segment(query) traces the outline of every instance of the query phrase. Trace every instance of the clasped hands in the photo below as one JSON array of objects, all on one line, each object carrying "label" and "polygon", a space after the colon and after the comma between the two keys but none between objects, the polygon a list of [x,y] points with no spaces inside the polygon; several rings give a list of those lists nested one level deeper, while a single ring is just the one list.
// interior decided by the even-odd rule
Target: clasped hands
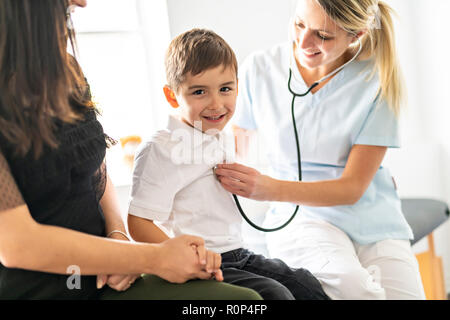
[{"label": "clasped hands", "polygon": [[210,274],[211,274],[211,278],[215,278],[218,281],[223,281],[223,276],[221,268],[220,270],[221,262],[221,255],[214,252],[206,249],[204,245],[197,245],[193,244],[192,247],[196,252],[198,256],[200,265],[202,266],[202,270]]},{"label": "clasped hands", "polygon": [[[158,245],[161,256],[155,259],[159,262],[160,269],[155,274],[168,281],[174,283],[183,283],[192,279],[214,279],[220,281],[224,281],[222,271],[220,268],[221,264],[221,255],[212,251],[205,249],[204,239],[194,236],[184,235],[164,241]],[[106,284],[113,289],[117,291],[124,291],[130,288],[130,287],[141,274],[120,274],[118,275],[97,275],[97,288],[100,289]],[[119,234],[113,234],[111,238],[122,240],[126,240]]]}]

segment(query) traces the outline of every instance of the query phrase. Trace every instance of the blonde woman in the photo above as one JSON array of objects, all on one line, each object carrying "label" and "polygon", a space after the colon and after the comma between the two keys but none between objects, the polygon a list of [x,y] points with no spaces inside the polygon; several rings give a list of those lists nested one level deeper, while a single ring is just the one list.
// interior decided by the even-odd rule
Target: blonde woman
[{"label": "blonde woman", "polygon": [[[409,242],[413,234],[403,215],[395,184],[387,168],[381,166],[387,148],[399,148],[398,119],[404,94],[396,53],[391,9],[386,3],[373,0],[299,0],[292,26],[293,41],[250,56],[241,68],[239,100],[234,121],[236,134],[257,129],[262,140],[269,146],[268,157],[271,169],[271,176],[262,175],[256,170],[237,164],[219,166],[216,173],[225,189],[234,194],[256,200],[274,201],[265,219],[265,227],[277,227],[289,218],[296,205],[300,205],[299,214],[287,228],[267,235],[268,250],[272,257],[281,258],[292,267],[309,269],[321,282],[326,293],[333,299],[425,299],[416,261]],[[298,162],[295,137],[291,117],[292,102],[300,140],[302,181],[298,181]],[[294,98],[287,86],[291,74],[290,89],[297,94],[306,93],[318,79],[323,79],[307,96]]]}]

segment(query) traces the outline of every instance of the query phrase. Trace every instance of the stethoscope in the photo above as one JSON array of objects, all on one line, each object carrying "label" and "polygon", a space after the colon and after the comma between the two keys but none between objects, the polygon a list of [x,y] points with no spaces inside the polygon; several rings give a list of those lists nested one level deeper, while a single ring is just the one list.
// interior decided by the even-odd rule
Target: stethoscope
[{"label": "stethoscope", "polygon": [[[293,74],[292,69],[292,54],[291,56],[289,70],[288,88],[289,92],[293,95],[291,106],[291,112],[294,131],[296,143],[299,181],[303,181],[302,180],[301,155],[299,138],[297,128],[294,111],[295,107],[295,102],[297,97],[304,97],[308,95],[311,91],[323,82],[336,74],[343,69],[352,62],[358,57],[362,50],[362,43],[358,36],[357,38],[359,43],[359,49],[353,58],[332,72],[310,86],[310,87],[305,93],[301,94],[296,93],[291,87],[291,83]],[[240,213],[246,222],[254,228],[260,231],[268,233],[269,232],[274,232],[282,229],[286,227],[295,217],[299,209],[299,205],[297,205],[292,215],[286,222],[279,226],[274,228],[263,228],[257,225],[250,220],[244,212],[242,208],[236,195],[234,193],[233,196],[237,207]]]}]

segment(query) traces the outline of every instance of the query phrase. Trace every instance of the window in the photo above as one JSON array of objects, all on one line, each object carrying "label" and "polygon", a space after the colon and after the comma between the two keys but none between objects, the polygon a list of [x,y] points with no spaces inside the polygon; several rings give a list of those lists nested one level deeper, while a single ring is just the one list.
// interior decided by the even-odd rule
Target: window
[{"label": "window", "polygon": [[[165,83],[164,66],[164,53],[170,41],[170,35],[166,1],[160,0],[147,1],[143,0],[89,0],[87,8],[77,8],[72,16],[74,28],[77,32],[78,52],[78,59],[91,87],[93,99],[98,105],[102,115],[99,119],[106,133],[117,139],[132,135],[136,135],[146,138],[158,127],[165,124],[168,109],[161,90]],[[120,145],[108,150],[108,170],[115,184],[129,184],[130,170],[121,160],[123,156]]]}]

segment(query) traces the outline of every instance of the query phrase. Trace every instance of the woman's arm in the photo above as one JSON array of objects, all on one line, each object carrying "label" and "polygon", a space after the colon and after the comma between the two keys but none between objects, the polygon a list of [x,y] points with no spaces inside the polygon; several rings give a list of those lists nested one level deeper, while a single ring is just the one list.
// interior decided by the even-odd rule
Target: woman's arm
[{"label": "woman's arm", "polygon": [[[170,238],[156,225],[155,225],[153,221],[129,214],[128,217],[128,222],[130,233],[135,240],[137,241],[153,243],[160,243]],[[200,264],[204,266],[204,270],[208,272],[213,273],[217,281],[223,281],[223,275],[220,269],[221,263],[221,255],[208,250],[203,246],[195,246],[194,250],[196,250]]]},{"label": "woman's arm", "polygon": [[191,236],[183,236],[168,240],[160,244],[133,243],[126,241],[114,240],[90,235],[64,228],[39,224],[32,218],[26,205],[12,209],[0,211],[0,262],[6,267],[62,274],[68,274],[67,268],[72,265],[77,265],[83,275],[145,273],[157,275],[171,282],[182,283],[193,278],[209,279],[212,274],[203,271],[196,253],[191,246],[205,246],[202,238]]},{"label": "woman's arm", "polygon": [[234,194],[256,200],[288,202],[301,205],[321,207],[329,206],[352,205],[356,203],[363,195],[367,189],[380,166],[387,151],[386,147],[355,145],[352,149],[349,156],[347,164],[341,177],[337,179],[324,181],[312,182],[304,182],[277,180],[261,174],[255,170],[238,164],[226,165],[228,164],[219,165],[216,173],[224,188],[228,191]]},{"label": "woman's arm", "polygon": [[[154,272],[156,268],[152,267],[157,259],[151,259],[157,256],[157,248],[140,244],[133,244],[129,242],[106,239],[59,227],[40,224],[36,222],[31,216],[26,205],[0,212],[0,257],[2,264],[8,267],[62,274],[67,273],[67,267],[71,265],[78,265],[84,275],[103,273],[107,274],[124,273]],[[130,259],[136,259],[134,264],[129,264]]]},{"label": "woman's arm", "polygon": [[[124,222],[120,210],[120,208],[115,188],[109,176],[110,175],[106,175],[106,185],[105,190],[100,202],[105,219],[105,227],[107,236],[112,230],[118,230],[126,233]],[[124,236],[119,234],[122,240],[127,240]]]},{"label": "woman's arm", "polygon": [[[106,235],[113,239],[129,241],[132,238],[125,236],[127,232],[122,218],[115,188],[108,174],[106,174],[106,183],[105,190],[101,199],[100,202],[105,220]],[[137,274],[124,274],[106,275],[97,275],[97,287],[101,287],[107,283],[112,288],[116,290],[121,291],[128,289],[131,284],[141,275]],[[105,161],[101,170],[105,170],[106,166]],[[119,232],[112,232],[114,231],[121,231]]]}]

